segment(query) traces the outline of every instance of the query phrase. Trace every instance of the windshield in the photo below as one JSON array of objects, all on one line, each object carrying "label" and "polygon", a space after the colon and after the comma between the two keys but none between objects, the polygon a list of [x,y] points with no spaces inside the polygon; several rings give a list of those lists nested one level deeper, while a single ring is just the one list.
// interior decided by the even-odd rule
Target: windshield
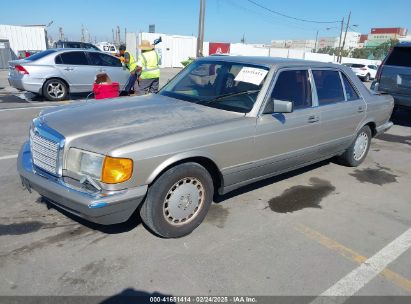
[{"label": "windshield", "polygon": [[191,64],[178,75],[159,92],[159,94],[187,101],[225,110],[243,113],[247,113],[251,111],[267,76],[269,69],[263,66],[259,66],[241,63],[218,61],[198,61]]},{"label": "windshield", "polygon": [[48,49],[50,50],[47,50],[37,53],[26,58],[24,59],[30,61],[34,61],[42,58],[50,54],[55,52],[57,50]]}]

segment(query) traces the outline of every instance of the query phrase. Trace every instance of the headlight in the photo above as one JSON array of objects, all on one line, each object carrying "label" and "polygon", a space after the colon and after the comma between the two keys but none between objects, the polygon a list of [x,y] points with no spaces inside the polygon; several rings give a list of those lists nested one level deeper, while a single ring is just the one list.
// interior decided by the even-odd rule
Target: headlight
[{"label": "headlight", "polygon": [[67,169],[71,171],[79,174],[86,175],[93,177],[99,180],[101,179],[102,167],[104,159],[103,155],[98,154],[74,148],[70,148],[67,159],[66,164]]},{"label": "headlight", "polygon": [[114,184],[124,182],[131,178],[133,170],[133,162],[131,159],[110,157],[74,148],[70,148],[66,163],[66,168],[71,171],[81,175],[87,175],[108,184]]}]

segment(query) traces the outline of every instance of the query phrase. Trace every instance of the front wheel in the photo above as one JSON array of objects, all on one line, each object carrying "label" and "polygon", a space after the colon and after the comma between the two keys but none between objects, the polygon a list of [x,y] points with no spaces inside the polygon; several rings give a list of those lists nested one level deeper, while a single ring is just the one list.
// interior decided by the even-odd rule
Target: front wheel
[{"label": "front wheel", "polygon": [[370,80],[370,74],[368,74],[364,77],[364,81],[366,82],[369,82]]},{"label": "front wheel", "polygon": [[365,126],[360,129],[354,141],[351,145],[339,158],[340,162],[347,166],[354,167],[359,166],[363,162],[367,155],[370,147],[371,139],[372,135],[371,130],[369,126]]},{"label": "front wheel", "polygon": [[153,232],[160,236],[167,238],[176,238],[181,237],[190,233],[201,224],[207,213],[212,202],[214,191],[213,181],[207,170],[199,164],[190,162],[178,165],[168,170],[164,173],[150,186],[145,201],[141,207],[140,214],[143,221]]}]

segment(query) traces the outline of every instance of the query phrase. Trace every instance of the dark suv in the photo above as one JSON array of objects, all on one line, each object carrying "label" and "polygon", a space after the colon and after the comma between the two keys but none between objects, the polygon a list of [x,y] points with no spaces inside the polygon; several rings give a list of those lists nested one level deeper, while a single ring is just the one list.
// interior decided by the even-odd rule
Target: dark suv
[{"label": "dark suv", "polygon": [[396,107],[402,107],[411,109],[411,42],[403,42],[396,45],[390,52],[384,60],[378,70],[375,81],[371,84],[371,89],[377,91],[388,93],[394,97]]},{"label": "dark suv", "polygon": [[58,40],[60,41],[55,42],[53,46],[55,48],[72,48],[91,49],[96,51],[100,51],[101,50],[94,45],[90,43],[81,42],[71,41],[64,41]]}]

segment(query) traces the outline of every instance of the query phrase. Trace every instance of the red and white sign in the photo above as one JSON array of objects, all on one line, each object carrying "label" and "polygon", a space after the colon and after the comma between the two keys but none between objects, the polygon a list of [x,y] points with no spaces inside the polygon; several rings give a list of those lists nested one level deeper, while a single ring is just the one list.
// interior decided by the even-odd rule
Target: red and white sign
[{"label": "red and white sign", "polygon": [[210,42],[209,45],[209,55],[218,54],[226,54],[230,53],[230,43],[218,43]]}]

